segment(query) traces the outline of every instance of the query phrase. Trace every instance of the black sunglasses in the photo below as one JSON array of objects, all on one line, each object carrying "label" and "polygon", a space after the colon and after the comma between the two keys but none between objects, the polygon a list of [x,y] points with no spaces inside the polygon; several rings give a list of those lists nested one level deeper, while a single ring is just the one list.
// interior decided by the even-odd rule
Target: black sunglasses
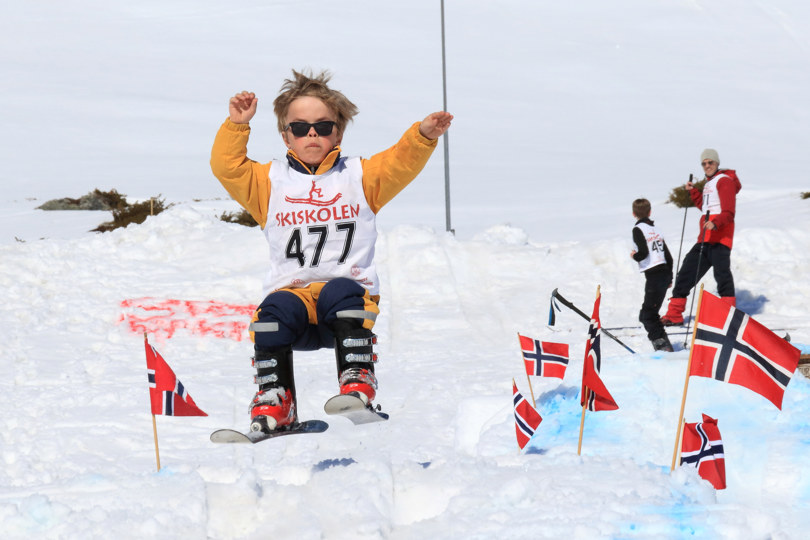
[{"label": "black sunglasses", "polygon": [[295,137],[303,137],[307,135],[312,127],[314,128],[316,133],[320,136],[327,136],[331,134],[336,124],[334,121],[320,121],[315,123],[299,122],[290,122],[285,129],[290,129],[292,133]]}]

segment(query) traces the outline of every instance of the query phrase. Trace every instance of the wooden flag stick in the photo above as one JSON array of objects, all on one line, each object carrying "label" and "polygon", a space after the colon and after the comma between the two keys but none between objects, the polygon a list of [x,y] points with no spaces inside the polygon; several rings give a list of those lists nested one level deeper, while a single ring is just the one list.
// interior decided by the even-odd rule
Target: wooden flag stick
[{"label": "wooden flag stick", "polygon": [[156,424],[156,418],[154,414],[152,414],[152,418],[154,438],[156,458],[157,472],[159,472],[161,468],[160,462],[158,442],[158,438]]},{"label": "wooden flag stick", "polygon": [[[528,384],[530,389],[530,393],[532,398],[532,406],[536,408],[536,403],[530,378],[528,371],[526,371],[526,367],[525,360],[523,357],[522,352],[521,350],[521,358],[524,370],[526,373]],[[519,344],[520,342],[520,335],[518,331]],[[514,383],[514,378],[513,381]]]},{"label": "wooden flag stick", "polygon": [[[581,456],[581,450],[584,428],[584,423],[586,414],[587,406],[589,399],[591,390],[583,385],[585,392],[583,405],[581,417],[579,437],[578,448],[577,454]],[[601,285],[597,285],[596,300],[600,299],[601,293]],[[584,369],[587,362],[587,355],[584,360],[583,369],[583,380],[585,372]]]},{"label": "wooden flag stick", "polygon": [[579,436],[577,456],[581,455],[581,451],[583,436],[585,416],[586,414],[587,404],[589,399],[590,389],[586,387],[585,394],[585,401],[582,407],[581,421],[580,423]]},{"label": "wooden flag stick", "polygon": [[[158,437],[156,423],[156,418],[155,414],[152,414],[152,419],[154,440],[156,459],[157,468],[157,472],[159,472],[161,468],[160,462],[158,441]],[[148,343],[147,333],[144,331],[144,340],[146,346]],[[150,412],[151,410],[151,389],[150,391]]]},{"label": "wooden flag stick", "polygon": [[[689,355],[680,410],[674,449],[671,467],[671,472],[674,471],[679,451],[679,444],[681,439],[684,420],[685,403],[687,395],[689,381],[691,368],[692,355],[694,350],[694,344],[698,325],[696,320],[695,323],[692,333]],[[702,300],[703,288],[703,284],[701,284],[699,291],[697,311],[696,319],[697,319],[699,317]]]}]

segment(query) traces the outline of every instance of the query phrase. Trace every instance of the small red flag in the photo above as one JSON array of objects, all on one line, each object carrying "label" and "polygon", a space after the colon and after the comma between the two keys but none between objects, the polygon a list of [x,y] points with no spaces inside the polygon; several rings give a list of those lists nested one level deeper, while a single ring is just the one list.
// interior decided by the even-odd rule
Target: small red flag
[{"label": "small red flag", "polygon": [[524,361],[526,371],[528,375],[544,377],[552,377],[563,379],[569,360],[569,348],[568,344],[541,341],[518,334]]},{"label": "small red flag", "polygon": [[542,421],[542,417],[526,399],[522,395],[518,390],[513,380],[513,398],[515,422],[517,441],[521,450],[526,446],[539,425]]},{"label": "small red flag", "polygon": [[725,466],[723,445],[717,424],[717,420],[703,414],[703,423],[685,423],[681,449],[681,465],[688,465],[696,467],[700,476],[708,481],[718,490],[726,488]]},{"label": "small red flag", "polygon": [[145,340],[145,345],[152,415],[178,416],[208,416],[196,404],[172,370],[156,349]]}]

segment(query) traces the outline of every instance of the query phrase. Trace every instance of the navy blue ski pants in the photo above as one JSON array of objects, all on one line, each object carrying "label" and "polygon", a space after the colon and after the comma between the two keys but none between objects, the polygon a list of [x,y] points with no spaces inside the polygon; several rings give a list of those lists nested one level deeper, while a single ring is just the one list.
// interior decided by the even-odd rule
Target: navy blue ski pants
[{"label": "navy blue ski pants", "polygon": [[359,325],[366,321],[366,326],[370,327],[379,311],[375,301],[369,296],[368,291],[356,282],[345,278],[337,278],[324,284],[312,284],[307,290],[299,290],[300,295],[286,290],[275,291],[267,296],[257,309],[251,329],[255,329],[254,342],[256,346],[274,350],[291,346],[293,350],[307,351],[334,347],[334,338],[330,326],[337,318],[357,320]]}]

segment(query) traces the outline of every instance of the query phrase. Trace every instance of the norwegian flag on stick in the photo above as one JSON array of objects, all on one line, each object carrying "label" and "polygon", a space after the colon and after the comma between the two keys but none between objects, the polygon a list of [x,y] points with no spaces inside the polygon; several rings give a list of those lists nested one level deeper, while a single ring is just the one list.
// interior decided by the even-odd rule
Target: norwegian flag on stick
[{"label": "norwegian flag on stick", "polygon": [[798,364],[801,351],[743,312],[711,293],[702,291],[690,357],[689,376],[707,377],[745,387],[763,396],[781,410],[784,392]]},{"label": "norwegian flag on stick", "polygon": [[517,389],[515,382],[513,378],[513,399],[516,433],[517,441],[520,449],[523,450],[539,426],[542,421],[542,417]]},{"label": "norwegian flag on stick", "polygon": [[703,423],[686,423],[684,427],[681,449],[681,455],[680,464],[696,467],[700,476],[711,483],[716,490],[726,489],[726,483],[724,453],[723,445],[717,424],[717,420],[704,414],[702,414]]},{"label": "norwegian flag on stick", "polygon": [[601,325],[599,317],[599,311],[601,296],[599,286],[589,327],[589,335],[584,358],[581,393],[582,412],[578,448],[578,455],[581,454],[582,437],[584,429],[585,410],[591,411],[614,410],[619,408],[602,381],[600,376],[601,364]]},{"label": "norwegian flag on stick", "polygon": [[543,377],[552,377],[563,379],[569,360],[569,345],[566,344],[541,341],[529,337],[518,334],[527,375]]},{"label": "norwegian flag on stick", "polygon": [[581,397],[581,405],[586,406],[589,411],[614,410],[619,408],[602,381],[600,376],[601,366],[601,326],[599,314],[601,296],[598,291],[589,328],[589,335],[584,358]]},{"label": "norwegian flag on stick", "polygon": [[149,344],[145,336],[145,345],[152,415],[179,416],[208,416],[196,404],[172,370],[156,349]]},{"label": "norwegian flag on stick", "polygon": [[180,381],[176,378],[175,374],[156,349],[149,344],[146,333],[144,333],[144,339],[150,394],[153,429],[157,467],[158,473],[161,468],[156,423],[156,415],[179,416],[208,416],[205,412],[199,409]]}]

